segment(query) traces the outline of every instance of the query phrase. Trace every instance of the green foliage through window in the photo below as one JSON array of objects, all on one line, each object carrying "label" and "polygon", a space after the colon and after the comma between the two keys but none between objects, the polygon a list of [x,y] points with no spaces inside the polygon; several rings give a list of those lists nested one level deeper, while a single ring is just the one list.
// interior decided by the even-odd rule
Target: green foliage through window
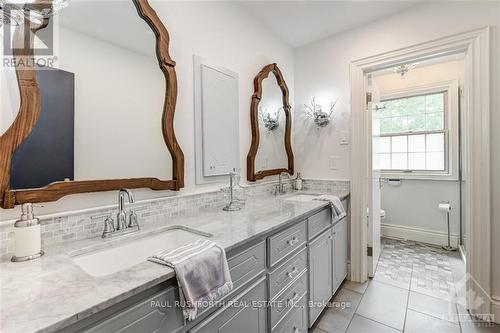
[{"label": "green foliage through window", "polygon": [[380,132],[382,135],[387,134],[400,134],[423,131],[435,131],[444,130],[445,92],[416,96],[394,99],[385,101],[378,105],[384,107],[375,112],[375,116],[380,119]]},{"label": "green foliage through window", "polygon": [[374,126],[379,126],[381,136],[374,139],[374,162],[378,169],[386,170],[417,171],[446,171],[445,108],[445,92],[414,96],[382,101],[374,111]]}]

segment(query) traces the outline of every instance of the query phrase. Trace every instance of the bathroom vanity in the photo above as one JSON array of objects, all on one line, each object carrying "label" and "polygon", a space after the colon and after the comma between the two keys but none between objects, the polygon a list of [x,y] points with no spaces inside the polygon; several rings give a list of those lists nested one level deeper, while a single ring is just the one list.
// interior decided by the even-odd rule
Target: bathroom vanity
[{"label": "bathroom vanity", "polygon": [[[328,202],[302,199],[303,194],[284,195],[250,199],[243,211],[227,213],[218,208],[204,209],[204,213],[172,218],[164,222],[163,229],[148,229],[147,225],[141,232],[150,237],[183,227],[182,232],[197,231],[196,238],[208,237],[225,247],[234,288],[222,301],[203,310],[195,321],[186,323],[178,306],[179,297],[174,271],[168,267],[144,261],[112,273],[92,270],[77,260],[83,256],[95,255],[116,249],[126,257],[126,246],[141,239],[119,239],[110,241],[99,239],[81,241],[61,248],[48,249],[46,256],[38,261],[27,263],[22,267],[13,263],[2,263],[2,301],[5,309],[2,313],[2,330],[10,332],[246,332],[306,332],[320,314],[347,274],[347,237],[348,218],[332,219]],[[8,291],[18,288],[16,295],[10,295]],[[343,203],[347,204],[347,193],[343,193]],[[22,315],[16,309],[24,305]],[[25,287],[28,280],[37,282]]]},{"label": "bathroom vanity", "polygon": [[175,306],[179,301],[175,280],[167,282],[164,288],[155,287],[125,301],[127,305],[119,304],[107,310],[107,316],[99,313],[63,330],[69,332],[80,329],[85,332],[189,332],[193,333],[210,332],[287,332],[292,333],[307,332],[308,327],[312,326],[330,299],[347,275],[347,223],[345,218],[332,221],[330,207],[321,207],[320,211],[314,210],[305,217],[291,220],[277,230],[235,248],[228,254],[228,262],[235,289],[225,297],[220,307],[205,310],[203,315],[193,322],[185,323],[180,308]]}]

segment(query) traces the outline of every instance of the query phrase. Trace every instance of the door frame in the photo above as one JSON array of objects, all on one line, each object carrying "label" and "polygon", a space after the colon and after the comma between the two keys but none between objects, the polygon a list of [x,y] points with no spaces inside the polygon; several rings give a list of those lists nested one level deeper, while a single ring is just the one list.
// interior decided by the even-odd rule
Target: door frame
[{"label": "door frame", "polygon": [[467,239],[466,237],[467,305],[478,304],[477,297],[482,298],[483,303],[470,311],[476,315],[492,313],[492,308],[491,287],[491,210],[490,183],[490,26],[481,28],[418,44],[354,61],[350,65],[351,97],[351,140],[352,144],[350,160],[351,164],[351,280],[358,282],[367,281],[367,245],[366,208],[371,195],[368,191],[368,184],[371,167],[368,154],[371,141],[371,128],[369,128],[371,113],[366,111],[366,98],[365,75],[373,71],[394,66],[401,63],[419,61],[441,55],[465,53],[466,75],[464,90],[464,114],[463,135],[467,136],[465,152],[466,194],[466,202],[462,202],[469,208],[465,217]]}]

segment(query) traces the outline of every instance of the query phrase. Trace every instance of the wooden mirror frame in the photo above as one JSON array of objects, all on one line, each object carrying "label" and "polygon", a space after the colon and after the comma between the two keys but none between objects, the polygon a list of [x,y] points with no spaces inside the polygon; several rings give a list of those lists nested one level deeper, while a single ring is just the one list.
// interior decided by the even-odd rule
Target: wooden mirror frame
[{"label": "wooden mirror frame", "polygon": [[[250,112],[252,136],[251,146],[247,158],[247,180],[253,182],[272,175],[278,175],[284,171],[293,176],[294,170],[294,157],[291,144],[291,107],[289,103],[289,91],[282,74],[276,63],[265,66],[257,75],[254,79],[254,93],[252,97]],[[255,161],[259,145],[260,137],[258,111],[258,107],[262,97],[262,81],[268,77],[271,72],[275,75],[278,85],[282,92],[283,108],[286,116],[284,144],[288,159],[288,168],[268,169],[255,172]]]},{"label": "wooden mirror frame", "polygon": [[[42,188],[15,190],[10,189],[10,177],[12,157],[19,145],[29,136],[36,124],[41,110],[41,97],[36,72],[33,66],[27,65],[16,69],[21,100],[19,113],[14,121],[4,134],[0,136],[0,207],[5,208],[12,208],[17,204],[55,201],[66,195],[81,193],[117,190],[121,188],[149,188],[155,190],[178,190],[184,186],[184,155],[176,139],[174,128],[174,117],[177,94],[177,81],[175,69],[175,63],[169,55],[169,33],[155,11],[146,0],[131,0],[136,7],[138,14],[149,26],[154,32],[156,39],[156,53],[160,68],[164,74],[166,82],[166,88],[162,119],[162,131],[165,142],[172,156],[173,168],[173,175],[172,180],[161,180],[157,178],[138,178],[82,181],[60,181],[52,183]],[[29,34],[31,39],[29,45],[25,45],[21,29],[15,29],[13,42],[15,46],[14,57],[17,61],[33,59],[34,51],[32,47],[34,34],[48,25],[50,19],[45,19],[43,23],[38,25],[27,23],[33,33]],[[36,0],[35,5],[42,7],[53,6],[50,0]],[[25,61],[24,65],[31,62]]]}]

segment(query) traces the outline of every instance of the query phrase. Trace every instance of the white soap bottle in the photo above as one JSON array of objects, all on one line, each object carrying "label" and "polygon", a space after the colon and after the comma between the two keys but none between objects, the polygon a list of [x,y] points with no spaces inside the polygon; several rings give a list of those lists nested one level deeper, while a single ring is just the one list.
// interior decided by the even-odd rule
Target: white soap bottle
[{"label": "white soap bottle", "polygon": [[33,210],[33,206],[30,202],[22,205],[22,211],[21,218],[15,222],[14,226],[15,240],[14,256],[12,257],[11,261],[18,262],[36,259],[44,254],[41,248],[41,231],[39,219],[34,216]]},{"label": "white soap bottle", "polygon": [[303,186],[303,181],[301,177],[300,172],[297,173],[297,178],[295,180],[295,189],[299,191],[302,190]]}]

